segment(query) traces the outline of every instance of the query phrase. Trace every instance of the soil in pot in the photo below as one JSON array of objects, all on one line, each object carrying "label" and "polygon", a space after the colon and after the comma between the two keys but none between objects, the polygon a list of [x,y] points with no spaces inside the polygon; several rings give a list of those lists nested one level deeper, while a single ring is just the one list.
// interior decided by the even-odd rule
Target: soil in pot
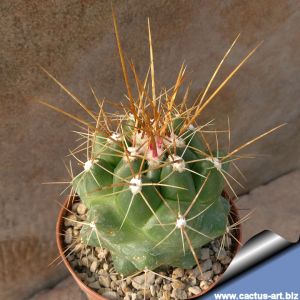
[{"label": "soil in pot", "polygon": [[[228,235],[214,240],[200,250],[199,256],[199,260],[202,270],[202,274],[197,266],[192,269],[173,268],[169,266],[157,269],[153,271],[148,270],[125,278],[115,271],[109,251],[104,248],[87,246],[82,243],[79,232],[86,219],[87,208],[77,198],[73,203],[69,205],[69,209],[63,211],[64,218],[58,227],[61,233],[60,238],[58,240],[60,250],[64,249],[64,261],[71,272],[73,276],[86,293],[91,295],[90,299],[99,299],[154,300],[189,299],[200,295],[206,292],[215,285],[230,263],[237,250],[238,245],[236,241],[239,237],[236,231],[236,238]],[[234,222],[236,218],[235,211],[231,216]],[[85,285],[84,288],[80,281]]]}]

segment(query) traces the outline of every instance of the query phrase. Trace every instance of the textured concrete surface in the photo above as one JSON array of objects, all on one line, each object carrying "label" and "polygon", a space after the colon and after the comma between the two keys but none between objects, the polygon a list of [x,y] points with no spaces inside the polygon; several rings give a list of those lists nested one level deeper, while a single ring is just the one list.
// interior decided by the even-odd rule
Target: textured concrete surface
[{"label": "textured concrete surface", "polygon": [[287,240],[291,242],[295,242],[299,241],[300,235],[300,188],[299,184],[300,180],[300,170],[298,170],[281,177],[265,185],[260,186],[251,191],[250,193],[241,197],[237,202],[242,217],[251,212],[251,216],[249,220],[242,225],[243,235],[243,242],[246,242],[250,238],[265,229],[270,230],[280,235]]},{"label": "textured concrete surface", "polygon": [[[248,221],[242,224],[242,244],[246,243],[253,236],[265,229],[271,230],[292,242],[298,242],[300,235],[300,204],[299,197],[300,189],[299,185],[300,177],[300,169],[287,175],[281,177],[265,185],[257,187],[248,194],[241,197],[238,202],[238,207],[240,210],[241,217],[252,211],[252,216]],[[57,286],[50,290],[42,291],[29,300],[66,300],[70,299],[75,300],[81,300],[85,299],[72,278],[70,276]],[[247,211],[243,210],[247,207]],[[288,231],[287,228],[287,221],[288,223]]]},{"label": "textured concrete surface", "polygon": [[53,288],[48,290],[47,289],[40,292],[28,300],[86,300],[87,298],[84,293],[81,292],[81,291],[71,276],[69,276],[58,284]]},{"label": "textured concrete surface", "polygon": [[[64,118],[33,101],[41,99],[80,115],[80,109],[39,69],[38,63],[46,68],[92,107],[94,102],[88,84],[94,86],[98,96],[118,101],[123,98],[124,89],[112,26],[110,1],[61,1],[5,1],[0,2],[0,68],[1,167],[0,172],[0,266],[0,299],[11,300],[25,298],[43,287],[52,285],[65,275],[64,271],[46,267],[56,254],[54,239],[55,220],[59,207],[55,202],[62,187],[41,185],[45,181],[65,180],[67,174],[61,160],[74,145],[74,135],[69,131],[75,127]],[[265,43],[216,99],[202,116],[203,123],[213,116],[221,128],[229,114],[233,130],[232,145],[237,145],[279,123],[288,122],[288,126],[250,148],[248,152],[269,155],[254,161],[246,161],[241,164],[247,178],[246,189],[251,189],[299,167],[300,137],[299,107],[300,23],[300,3],[296,1],[163,1],[116,1],[116,10],[120,25],[120,32],[127,56],[135,60],[138,73],[147,70],[148,54],[146,19],[149,15],[151,20],[158,82],[163,86],[172,84],[183,60],[188,66],[193,84],[191,91],[192,99],[206,83],[225,51],[238,33],[242,33],[240,40],[216,81],[215,87],[249,50],[263,39]],[[287,217],[286,228],[289,228],[291,218]]]}]

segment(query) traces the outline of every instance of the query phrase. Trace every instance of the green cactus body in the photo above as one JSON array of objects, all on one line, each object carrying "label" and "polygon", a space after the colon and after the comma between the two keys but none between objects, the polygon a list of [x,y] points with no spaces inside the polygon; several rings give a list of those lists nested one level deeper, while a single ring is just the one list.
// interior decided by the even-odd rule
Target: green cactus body
[{"label": "green cactus body", "polygon": [[196,129],[191,127],[180,133],[185,120],[175,117],[172,128],[165,137],[154,137],[156,143],[155,152],[149,141],[154,139],[148,138],[146,134],[134,130],[134,121],[130,118],[122,122],[122,133],[108,138],[97,132],[92,150],[93,158],[86,163],[82,172],[74,178],[72,183],[75,191],[88,208],[88,225],[84,225],[81,231],[81,236],[86,243],[95,246],[102,246],[108,248],[112,255],[115,267],[120,273],[127,275],[146,268],[153,269],[165,265],[170,265],[186,268],[195,266],[195,261],[188,243],[183,243],[183,229],[189,238],[191,244],[196,253],[204,245],[225,233],[228,220],[229,208],[228,201],[221,196],[224,185],[223,178],[220,170],[228,170],[228,163],[222,163],[218,158],[209,155],[203,146],[201,138]]}]

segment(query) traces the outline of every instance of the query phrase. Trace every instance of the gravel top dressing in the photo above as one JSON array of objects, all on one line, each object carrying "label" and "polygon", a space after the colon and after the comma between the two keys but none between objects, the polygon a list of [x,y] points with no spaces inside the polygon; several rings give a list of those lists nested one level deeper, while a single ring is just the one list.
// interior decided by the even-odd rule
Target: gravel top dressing
[{"label": "gravel top dressing", "polygon": [[104,248],[87,246],[82,243],[79,233],[84,221],[86,220],[86,216],[87,208],[80,202],[75,202],[72,206],[72,211],[69,211],[65,217],[64,224],[64,241],[67,259],[78,276],[87,286],[108,299],[115,300],[119,299],[130,300],[158,300],[181,299],[187,299],[207,290],[218,280],[221,274],[225,271],[232,259],[234,248],[234,244],[231,238],[227,236],[222,241],[222,237],[214,240],[200,250],[199,260],[202,270],[202,274],[197,266],[192,269],[173,268],[169,266],[161,267],[153,271],[147,270],[141,272],[125,278],[120,274],[115,271],[109,251]]}]

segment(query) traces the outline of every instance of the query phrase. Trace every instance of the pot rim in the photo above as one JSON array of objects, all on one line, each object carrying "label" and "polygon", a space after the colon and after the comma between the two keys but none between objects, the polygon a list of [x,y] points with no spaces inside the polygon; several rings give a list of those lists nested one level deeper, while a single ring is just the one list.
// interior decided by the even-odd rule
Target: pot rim
[{"label": "pot rim", "polygon": [[[67,197],[64,202],[59,212],[56,225],[56,241],[59,252],[59,254],[63,261],[65,265],[71,274],[76,283],[77,283],[82,291],[86,293],[89,299],[108,300],[108,299],[104,297],[83,283],[81,279],[79,278],[67,259],[64,252],[64,247],[61,233],[63,225],[63,217],[68,210],[71,204],[70,197]],[[222,195],[229,201],[230,205],[230,214],[232,218],[232,221],[236,222],[239,218],[239,215],[237,207],[235,203],[235,198],[230,197],[226,191],[223,191]],[[235,230],[235,236],[238,241],[233,252],[234,257],[240,248],[240,243],[242,239],[241,228],[241,224],[238,224]],[[199,297],[207,293],[213,289],[217,285],[221,278],[224,273],[219,278],[219,280],[210,285],[208,289],[198,294],[188,298],[189,299],[194,299]]]}]

